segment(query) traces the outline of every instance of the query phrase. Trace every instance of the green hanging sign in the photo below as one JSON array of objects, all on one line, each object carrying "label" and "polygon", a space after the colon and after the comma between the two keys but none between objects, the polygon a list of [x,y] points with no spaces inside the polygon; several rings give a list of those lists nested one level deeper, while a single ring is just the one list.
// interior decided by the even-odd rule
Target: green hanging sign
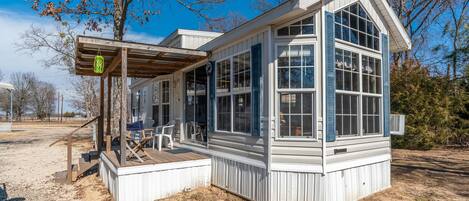
[{"label": "green hanging sign", "polygon": [[94,72],[100,74],[102,74],[104,71],[104,57],[99,55],[97,55],[96,57],[95,55],[94,64]]}]

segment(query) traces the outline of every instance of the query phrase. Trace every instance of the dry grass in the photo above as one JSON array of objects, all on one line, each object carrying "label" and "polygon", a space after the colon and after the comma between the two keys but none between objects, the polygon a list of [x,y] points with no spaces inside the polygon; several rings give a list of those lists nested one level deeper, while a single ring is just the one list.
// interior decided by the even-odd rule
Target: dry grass
[{"label": "dry grass", "polygon": [[385,201],[404,200],[413,201],[459,200],[469,201],[469,150],[459,149],[442,149],[427,151],[403,150],[393,149],[392,184],[392,188],[376,194],[362,200],[369,201],[373,200]]}]

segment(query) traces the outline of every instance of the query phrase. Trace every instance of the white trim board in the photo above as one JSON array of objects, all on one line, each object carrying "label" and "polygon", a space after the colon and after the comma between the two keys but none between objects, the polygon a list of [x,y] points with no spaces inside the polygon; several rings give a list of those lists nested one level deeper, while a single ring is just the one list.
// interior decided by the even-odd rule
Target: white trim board
[{"label": "white trim board", "polygon": [[212,156],[223,158],[241,163],[253,166],[260,168],[266,169],[267,166],[264,162],[248,158],[241,156],[221,152],[202,148],[184,144],[175,143],[175,145],[173,146],[189,149],[194,151]]},{"label": "white trim board", "polygon": [[271,166],[271,170],[274,171],[282,171],[293,172],[312,173],[317,173],[319,174],[323,172],[323,170],[322,165],[307,165],[303,164],[287,163],[272,163]]},{"label": "white trim board", "polygon": [[140,174],[144,173],[162,171],[187,168],[194,167],[211,166],[211,158],[196,160],[192,160],[177,162],[157,164],[151,164],[135,166],[128,167],[124,167],[116,168],[114,165],[107,157],[104,153],[102,153],[100,159],[109,167],[112,172],[118,176],[128,175],[135,174]]},{"label": "white trim board", "polygon": [[336,163],[329,163],[326,167],[326,172],[328,173],[352,168],[367,165],[381,162],[391,160],[391,155],[389,154],[385,154],[381,155],[371,157],[363,158],[362,158],[354,160],[350,160],[342,162]]}]

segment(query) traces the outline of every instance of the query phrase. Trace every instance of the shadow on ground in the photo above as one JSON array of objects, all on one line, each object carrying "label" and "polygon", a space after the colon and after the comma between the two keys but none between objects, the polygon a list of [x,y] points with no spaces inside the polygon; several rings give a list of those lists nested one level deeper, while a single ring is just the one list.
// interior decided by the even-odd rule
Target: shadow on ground
[{"label": "shadow on ground", "polygon": [[5,183],[1,183],[3,184],[0,184],[0,201],[23,201],[26,199],[22,197],[12,198],[8,198],[7,188]]}]

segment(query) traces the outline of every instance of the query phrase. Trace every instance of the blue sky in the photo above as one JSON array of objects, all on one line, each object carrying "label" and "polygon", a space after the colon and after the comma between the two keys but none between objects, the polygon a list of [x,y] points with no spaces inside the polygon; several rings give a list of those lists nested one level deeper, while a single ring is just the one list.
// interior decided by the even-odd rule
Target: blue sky
[{"label": "blue sky", "polygon": [[[44,68],[40,61],[45,59],[52,54],[45,50],[33,55],[23,52],[17,51],[17,43],[22,43],[21,35],[32,26],[39,27],[53,32],[56,28],[56,22],[49,17],[40,17],[36,12],[32,10],[29,0],[0,0],[0,38],[0,70],[8,77],[3,81],[8,81],[10,74],[16,72],[34,72],[40,80],[46,81],[54,84],[61,93],[65,95],[65,111],[72,111],[67,98],[73,96],[73,89],[70,83],[74,77],[64,71],[60,70],[56,67]],[[193,29],[199,29],[203,28],[203,20],[198,17],[186,9],[175,3],[175,1],[159,0],[162,2],[161,13],[153,17],[150,22],[144,25],[133,23],[128,23],[125,39],[135,41],[151,43],[157,43],[178,28]],[[226,15],[229,12],[237,12],[249,19],[261,14],[253,8],[253,4],[254,0],[226,0],[225,4],[216,7],[210,10],[210,15],[214,17]],[[101,33],[86,33],[104,37],[111,37],[112,35],[109,31]]]}]

